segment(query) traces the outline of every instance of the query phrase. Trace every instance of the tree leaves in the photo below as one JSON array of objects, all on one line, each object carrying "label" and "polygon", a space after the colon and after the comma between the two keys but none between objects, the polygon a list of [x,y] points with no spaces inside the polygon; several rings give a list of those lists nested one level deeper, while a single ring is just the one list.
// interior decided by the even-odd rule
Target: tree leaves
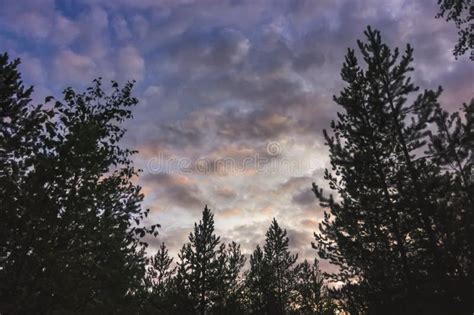
[{"label": "tree leaves", "polygon": [[0,313],[40,313],[101,312],[133,310],[139,303],[138,292],[142,290],[145,270],[145,256],[143,251],[146,245],[141,239],[148,234],[157,235],[158,225],[142,226],[147,211],[139,206],[143,198],[139,188],[131,183],[131,177],[138,173],[133,168],[130,158],[133,151],[121,148],[118,143],[125,131],[117,124],[131,116],[129,108],[138,102],[131,95],[132,83],[120,88],[114,82],[112,95],[108,95],[102,90],[100,79],[85,93],[78,93],[68,87],[63,94],[63,102],[47,96],[45,103],[54,101],[52,108],[46,110],[41,106],[32,106],[30,96],[33,89],[23,87],[17,67],[20,60],[10,61],[5,53],[0,58],[0,117],[7,123],[0,125],[0,202],[2,209],[0,252]]}]

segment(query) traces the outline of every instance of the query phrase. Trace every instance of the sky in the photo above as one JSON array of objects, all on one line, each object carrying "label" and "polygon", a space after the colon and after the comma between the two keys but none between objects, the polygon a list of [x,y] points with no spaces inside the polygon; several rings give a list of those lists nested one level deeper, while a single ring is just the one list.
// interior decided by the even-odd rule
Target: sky
[{"label": "sky", "polygon": [[135,165],[143,171],[138,181],[145,194],[144,206],[150,209],[150,222],[162,224],[158,238],[149,240],[152,249],[164,240],[173,255],[180,249],[206,204],[215,212],[216,231],[225,242],[234,240],[241,244],[244,253],[249,254],[257,244],[263,244],[266,231],[273,217],[287,230],[292,250],[311,260],[317,255],[310,245],[324,212],[311,191],[311,182],[327,188],[322,176],[329,160],[322,133],[336,115],[338,108],[331,98],[345,86],[340,77],[340,70],[348,47],[355,48],[367,25],[380,30],[383,38],[390,46],[402,49],[409,43],[415,48],[413,81],[423,89],[435,89],[441,85],[445,89],[440,99],[443,106],[452,112],[474,97],[474,68],[467,55],[456,60],[451,54],[457,37],[455,25],[436,18],[436,0],[313,0],[263,1],[255,0],[62,0],[3,0],[0,9],[0,51],[22,59],[20,68],[26,84],[35,86],[34,101],[39,103],[48,95],[58,96],[68,85],[81,91],[99,76],[105,81],[115,80],[122,84],[129,80],[136,80],[135,95],[141,101],[133,111],[134,119],[126,123],[127,133],[122,144],[140,151],[134,158]]}]

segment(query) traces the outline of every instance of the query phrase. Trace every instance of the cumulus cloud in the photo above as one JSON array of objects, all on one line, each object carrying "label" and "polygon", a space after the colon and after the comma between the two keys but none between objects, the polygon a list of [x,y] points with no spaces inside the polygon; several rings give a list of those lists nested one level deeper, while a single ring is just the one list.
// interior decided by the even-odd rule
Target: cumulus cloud
[{"label": "cumulus cloud", "polygon": [[113,18],[112,23],[112,28],[114,32],[117,39],[121,41],[125,41],[131,38],[132,36],[127,20],[120,16],[117,16]]},{"label": "cumulus cloud", "polygon": [[159,174],[151,174],[144,176],[143,181],[145,184],[152,185],[155,190],[154,193],[172,205],[179,206],[190,210],[191,211],[197,211],[202,203],[200,196],[201,192],[199,186],[193,180],[186,176],[178,174],[173,174],[161,173]]},{"label": "cumulus cloud", "polygon": [[237,109],[233,109],[225,112],[216,119],[217,134],[233,141],[241,139],[253,140],[264,139],[272,139],[283,133],[287,133],[294,126],[296,130],[297,122],[294,118],[270,111],[240,111]]},{"label": "cumulus cloud", "polygon": [[239,208],[227,208],[229,209],[225,209],[217,213],[217,215],[224,217],[233,217],[238,216],[242,214],[242,210]]},{"label": "cumulus cloud", "polygon": [[68,49],[60,51],[53,61],[53,67],[55,79],[67,84],[70,83],[80,83],[89,82],[97,76],[96,69],[96,65],[92,58],[87,56],[76,53]]},{"label": "cumulus cloud", "polygon": [[61,15],[56,15],[55,20],[54,32],[52,38],[54,42],[60,46],[66,46],[71,43],[74,42],[79,35],[81,31],[80,26],[71,20]]},{"label": "cumulus cloud", "polygon": [[315,204],[315,200],[316,201],[314,193],[309,188],[300,191],[293,195],[292,200],[295,203],[301,205],[306,205]]},{"label": "cumulus cloud", "polygon": [[31,57],[28,55],[23,55],[21,58],[21,65],[22,73],[26,80],[27,80],[31,83],[36,84],[43,84],[46,77],[46,70],[45,70],[40,59],[35,57]]},{"label": "cumulus cloud", "polygon": [[236,197],[237,195],[237,194],[232,188],[223,186],[225,187],[220,187],[216,188],[215,193],[215,195],[220,197],[224,199],[231,199]]},{"label": "cumulus cloud", "polygon": [[17,16],[18,21],[18,25],[17,30],[30,36],[36,39],[42,39],[46,38],[49,34],[52,26],[52,22],[45,16],[42,15],[35,12],[26,12]]},{"label": "cumulus cloud", "polygon": [[125,78],[131,80],[141,81],[144,77],[145,63],[139,52],[135,47],[131,46],[127,46],[122,48],[118,51],[116,64],[119,74],[119,78]]},{"label": "cumulus cloud", "polygon": [[187,67],[191,70],[202,70],[205,68],[215,69],[217,67],[221,68],[220,70],[234,66],[243,60],[249,51],[250,45],[250,41],[242,35],[239,31],[232,29],[225,28],[223,29],[211,30],[210,32],[200,33],[196,33],[191,30],[185,33],[172,44],[169,54],[170,58],[176,63],[178,67]]},{"label": "cumulus cloud", "polygon": [[[456,28],[443,21],[434,19],[436,3],[430,0],[416,2],[391,0],[381,5],[376,0],[358,1],[272,1],[194,0],[172,1],[139,0],[135,1],[118,0],[67,2],[48,0],[6,1],[0,12],[0,48],[23,58],[22,68],[26,83],[35,84],[38,91],[58,93],[67,85],[82,87],[98,76],[121,81],[135,79],[139,81],[136,92],[141,102],[134,112],[135,119],[127,124],[128,131],[124,143],[141,151],[134,159],[144,173],[140,180],[146,191],[145,203],[153,209],[152,217],[164,225],[159,240],[165,240],[176,252],[185,239],[206,202],[216,211],[217,226],[227,238],[238,240],[249,254],[257,243],[263,244],[265,232],[274,215],[287,229],[293,245],[305,256],[311,257],[315,253],[308,247],[322,211],[310,189],[311,181],[324,185],[323,171],[328,165],[327,152],[321,135],[338,109],[331,99],[344,86],[339,73],[347,47],[354,47],[368,23],[379,29],[391,46],[403,46],[409,41],[415,48],[414,82],[424,88],[446,87],[441,100],[449,109],[456,109],[472,96],[473,73],[468,59],[453,60],[451,52],[456,36]],[[173,169],[168,173],[155,174],[148,167],[150,159],[161,156],[168,162],[173,159],[208,159],[211,172],[204,174],[191,162],[185,170]],[[244,160],[257,156],[266,157],[268,165],[278,162],[276,170],[252,167],[236,172],[228,172],[226,165],[218,164],[219,159],[228,158],[241,167]],[[266,146],[274,142],[281,148],[276,155],[269,154]],[[283,160],[305,168],[281,168]]]},{"label": "cumulus cloud", "polygon": [[302,220],[301,221],[301,225],[306,228],[311,229],[316,229],[318,222],[316,220],[310,219],[304,219]]}]

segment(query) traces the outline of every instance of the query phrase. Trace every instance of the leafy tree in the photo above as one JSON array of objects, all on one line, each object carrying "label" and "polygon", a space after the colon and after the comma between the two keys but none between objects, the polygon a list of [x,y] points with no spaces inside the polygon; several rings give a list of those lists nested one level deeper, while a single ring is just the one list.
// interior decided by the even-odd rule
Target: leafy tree
[{"label": "leafy tree", "polygon": [[31,275],[23,275],[27,269],[33,272],[33,267],[38,272],[39,259],[33,258],[32,243],[38,241],[34,234],[36,230],[30,229],[35,223],[35,216],[33,211],[29,210],[33,202],[25,198],[31,188],[27,186],[27,182],[32,172],[32,165],[37,164],[42,152],[42,143],[45,131],[43,130],[52,113],[41,106],[31,106],[32,87],[26,88],[21,80],[21,76],[17,68],[21,60],[10,61],[7,53],[0,55],[0,204],[2,211],[2,218],[0,222],[0,312],[14,312],[22,309],[21,303],[25,303],[30,293],[22,289],[33,280]]},{"label": "leafy tree", "polygon": [[438,3],[440,10],[436,18],[444,18],[448,21],[453,21],[458,29],[458,40],[454,49],[454,55],[458,57],[470,50],[470,59],[474,61],[474,28],[472,24],[474,21],[474,4],[469,0],[438,0]]},{"label": "leafy tree", "polygon": [[220,238],[214,234],[214,222],[213,215],[208,207],[206,206],[199,224],[195,223],[194,230],[189,236],[189,243],[185,244],[181,250],[179,257],[178,268],[179,290],[190,298],[195,312],[202,315],[209,311],[213,304],[213,298],[216,294],[216,289],[218,285],[220,269],[219,262],[219,251],[223,249],[219,248]]},{"label": "leafy tree", "polygon": [[131,109],[138,102],[131,94],[133,83],[128,83],[121,89],[113,82],[111,95],[105,95],[99,79],[84,93],[77,93],[71,88],[65,89],[63,102],[47,97],[48,106],[32,106],[30,96],[33,88],[24,88],[17,68],[19,61],[9,62],[8,55],[0,55],[0,100],[1,104],[0,149],[0,203],[2,208],[0,256],[0,311],[7,313],[45,313],[126,311],[135,307],[138,302],[135,296],[141,290],[145,268],[144,243],[139,239],[147,233],[156,233],[156,226],[147,229],[139,224],[148,213],[139,206],[143,198],[139,187],[131,183],[131,178],[137,174],[131,163],[130,157],[134,152],[120,147],[118,143],[125,131],[120,125],[126,119],[131,118]]},{"label": "leafy tree", "polygon": [[466,302],[453,299],[450,283],[457,280],[452,276],[459,267],[453,254],[460,247],[460,240],[445,231],[445,227],[455,227],[460,223],[454,220],[457,207],[453,207],[453,196],[445,191],[445,180],[438,164],[428,156],[421,154],[429,140],[429,126],[434,123],[439,107],[437,99],[441,91],[425,91],[415,98],[410,95],[418,90],[410,81],[409,73],[413,70],[411,66],[413,49],[408,45],[402,56],[396,48],[393,52],[381,40],[379,32],[367,28],[367,43],[359,41],[358,45],[366,67],[360,66],[354,50],[349,49],[341,72],[342,78],[349,85],[333,100],[345,110],[338,113],[338,120],[331,123],[333,134],[324,133],[330,152],[330,157],[333,174],[326,170],[325,178],[337,193],[337,200],[325,197],[317,186],[313,184],[313,190],[323,206],[328,207],[330,212],[326,213],[314,246],[322,257],[339,266],[340,270],[332,279],[347,283],[341,292],[350,306],[358,309],[353,311],[370,314],[450,312],[464,307]]}]

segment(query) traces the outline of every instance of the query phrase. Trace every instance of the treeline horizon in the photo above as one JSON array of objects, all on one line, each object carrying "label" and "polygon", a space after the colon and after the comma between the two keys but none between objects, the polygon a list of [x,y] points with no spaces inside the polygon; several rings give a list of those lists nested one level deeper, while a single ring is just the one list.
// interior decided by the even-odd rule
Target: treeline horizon
[{"label": "treeline horizon", "polygon": [[328,286],[324,282],[324,278],[316,258],[311,261],[305,259],[298,264],[298,253],[292,254],[289,248],[289,238],[285,229],[281,228],[276,219],[273,219],[266,233],[263,248],[258,244],[250,256],[248,270],[243,270],[247,259],[241,252],[240,245],[234,241],[226,244],[215,234],[214,217],[210,209],[206,206],[202,214],[202,219],[197,223],[179,252],[176,261],[169,254],[165,242],[162,242],[155,254],[151,256],[146,272],[145,281],[148,291],[143,307],[145,312],[164,314],[192,314],[196,311],[200,314],[210,313],[215,314],[335,314],[338,304],[330,295]]},{"label": "treeline horizon", "polygon": [[[112,92],[106,93],[99,78],[83,93],[70,88],[65,89],[61,100],[48,96],[43,104],[33,106],[31,96],[34,88],[25,86],[18,71],[19,59],[11,60],[7,53],[0,54],[0,205],[2,212],[0,223],[0,314],[268,314],[472,314],[474,310],[474,98],[453,113],[447,112],[438,101],[443,89],[419,91],[410,76],[413,71],[413,48],[408,44],[404,50],[392,49],[383,42],[379,32],[368,27],[363,41],[357,41],[357,51],[348,48],[341,71],[344,88],[334,98],[338,116],[324,133],[331,163],[324,176],[331,194],[312,183],[315,199],[325,210],[323,219],[314,234],[314,260],[297,262],[297,253],[291,253],[287,233],[274,218],[266,233],[264,246],[258,245],[249,258],[249,270],[242,269],[246,261],[237,242],[226,244],[215,234],[213,214],[207,205],[179,253],[174,266],[165,243],[150,258],[147,254],[147,237],[158,237],[160,224],[146,225],[149,210],[142,208],[143,192],[131,179],[141,174],[133,165],[132,156],[138,151],[121,147],[120,141],[125,133],[123,122],[133,117],[132,109],[139,101],[133,95],[133,81],[122,86],[112,81]],[[334,273],[324,273],[318,268],[321,258],[338,268]]]}]

